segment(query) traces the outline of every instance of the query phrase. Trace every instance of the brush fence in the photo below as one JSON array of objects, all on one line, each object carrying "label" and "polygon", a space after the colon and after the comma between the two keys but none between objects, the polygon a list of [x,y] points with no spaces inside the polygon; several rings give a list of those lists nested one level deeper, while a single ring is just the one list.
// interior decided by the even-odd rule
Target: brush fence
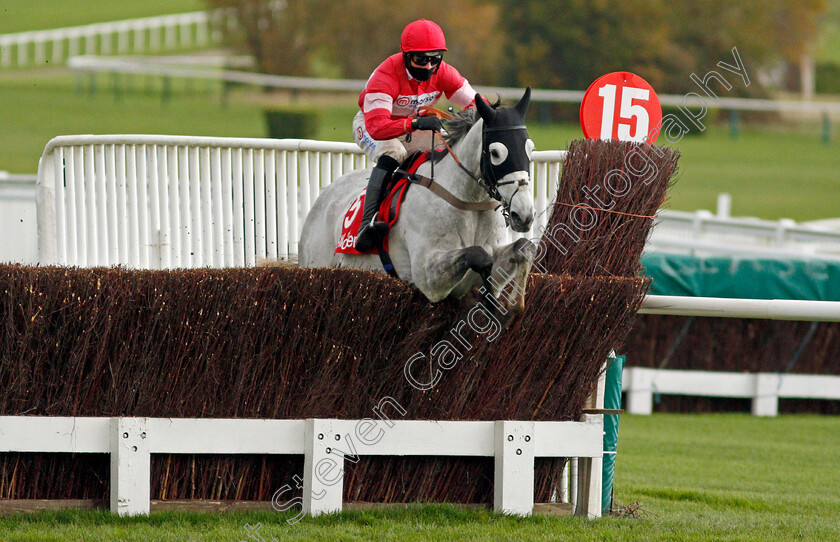
[{"label": "brush fence", "polygon": [[343,468],[352,468],[352,462],[360,456],[427,456],[494,457],[494,509],[502,514],[531,515],[534,505],[534,460],[538,457],[578,457],[577,493],[572,495],[572,505],[577,515],[596,518],[601,516],[601,487],[603,443],[603,414],[584,415],[579,422],[513,421],[389,421],[387,427],[379,428],[370,420],[307,419],[293,420],[50,417],[0,416],[0,452],[93,453],[110,453],[110,510],[123,516],[150,514],[150,454],[304,454],[303,512],[312,515],[342,511]]},{"label": "brush fence", "polygon": [[[322,188],[344,173],[370,165],[356,144],[287,139],[283,140],[141,135],[101,136],[61,136],[49,141],[40,160],[37,184],[39,260],[42,264],[58,264],[84,267],[117,265],[145,269],[253,266],[262,259],[296,259],[302,223]],[[532,154],[532,172],[538,216],[528,237],[536,238],[548,219],[545,211],[554,200],[564,151],[539,151]]]}]

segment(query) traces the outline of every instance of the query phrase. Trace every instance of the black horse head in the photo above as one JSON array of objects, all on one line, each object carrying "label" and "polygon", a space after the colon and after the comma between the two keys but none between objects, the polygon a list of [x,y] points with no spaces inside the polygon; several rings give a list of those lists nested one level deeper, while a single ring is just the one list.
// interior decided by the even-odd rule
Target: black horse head
[{"label": "black horse head", "polygon": [[[509,216],[511,226],[515,231],[522,232],[529,231],[534,218],[533,197],[529,186],[530,176],[530,158],[534,145],[529,137],[524,121],[529,105],[531,90],[529,86],[518,103],[511,108],[494,108],[487,104],[478,93],[475,98],[477,111],[483,120],[481,167],[481,176],[485,187],[490,195],[501,202],[505,211]],[[519,193],[521,198],[513,199]]]}]

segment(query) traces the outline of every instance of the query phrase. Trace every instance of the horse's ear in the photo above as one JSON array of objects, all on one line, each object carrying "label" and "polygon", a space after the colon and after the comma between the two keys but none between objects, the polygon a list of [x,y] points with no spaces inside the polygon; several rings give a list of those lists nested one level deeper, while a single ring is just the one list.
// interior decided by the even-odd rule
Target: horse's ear
[{"label": "horse's ear", "polygon": [[531,86],[527,87],[523,96],[519,101],[513,108],[518,112],[520,116],[524,119],[528,110],[530,100],[531,90]]},{"label": "horse's ear", "polygon": [[475,99],[476,108],[481,118],[487,122],[495,116],[495,110],[485,102],[484,98],[480,94],[476,94]]}]

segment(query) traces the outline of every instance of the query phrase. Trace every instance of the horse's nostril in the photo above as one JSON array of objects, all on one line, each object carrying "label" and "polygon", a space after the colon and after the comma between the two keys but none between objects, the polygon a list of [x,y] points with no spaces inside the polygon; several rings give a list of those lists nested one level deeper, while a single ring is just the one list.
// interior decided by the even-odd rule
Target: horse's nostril
[{"label": "horse's nostril", "polygon": [[520,217],[517,212],[512,212],[511,214],[511,218],[514,222],[519,223],[523,222],[522,221]]}]

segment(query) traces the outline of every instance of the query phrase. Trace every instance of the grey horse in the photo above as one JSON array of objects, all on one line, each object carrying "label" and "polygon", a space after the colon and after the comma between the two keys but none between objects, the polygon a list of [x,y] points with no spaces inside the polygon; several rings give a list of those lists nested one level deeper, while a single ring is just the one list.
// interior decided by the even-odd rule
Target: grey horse
[{"label": "grey horse", "polygon": [[[530,178],[530,157],[534,146],[523,123],[530,99],[529,88],[513,108],[489,105],[477,94],[475,108],[457,113],[454,119],[446,124],[451,152],[434,164],[434,181],[462,202],[481,203],[490,210],[462,210],[424,186],[411,186],[406,195],[399,218],[389,233],[389,252],[396,272],[400,278],[413,284],[433,303],[450,296],[461,297],[478,288],[484,296],[498,297],[508,284],[514,283],[503,304],[517,313],[524,309],[524,293],[534,247],[526,238],[505,245],[506,222],[517,232],[529,232],[535,213]],[[343,267],[384,271],[377,254],[354,255],[335,253],[346,212],[365,187],[371,169],[349,172],[321,191],[303,225],[299,248],[299,264],[304,267]],[[416,173],[422,176],[431,176],[432,165],[427,162]]]}]

